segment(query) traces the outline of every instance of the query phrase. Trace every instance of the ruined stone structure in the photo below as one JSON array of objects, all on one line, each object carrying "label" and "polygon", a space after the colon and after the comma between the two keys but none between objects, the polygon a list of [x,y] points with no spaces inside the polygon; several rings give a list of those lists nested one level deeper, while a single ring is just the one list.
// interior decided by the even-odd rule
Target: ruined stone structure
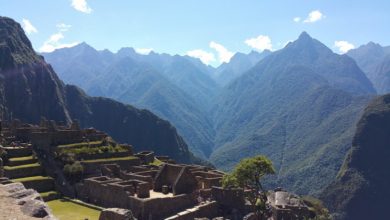
[{"label": "ruined stone structure", "polygon": [[[201,166],[182,165],[174,164],[165,164],[159,167],[150,165],[133,166],[124,170],[119,164],[108,164],[101,166],[102,176],[93,177],[85,179],[82,183],[77,186],[77,193],[78,197],[86,202],[92,203],[104,207],[130,209],[137,219],[160,219],[169,217],[172,219],[186,219],[182,216],[211,217],[216,217],[218,210],[216,203],[201,203],[212,197],[201,198],[200,190],[211,190],[211,186],[220,186],[220,181],[215,181],[218,176],[221,181],[222,174],[209,168]],[[207,182],[207,178],[214,180]],[[177,213],[182,213],[176,217],[174,217]]]},{"label": "ruined stone structure", "polygon": [[291,193],[284,191],[281,190],[277,191],[272,191],[268,194],[267,198],[270,205],[271,205],[274,220],[293,219],[303,219],[309,217],[314,218],[315,214],[311,213],[307,205],[303,202],[301,198]]},{"label": "ruined stone structure", "polygon": [[[0,178],[0,184],[14,184],[13,180],[17,179],[23,183],[24,187],[44,194],[44,201],[60,198],[60,194],[75,198],[108,209],[101,214],[101,219],[126,219],[130,216],[142,220],[157,220],[161,219],[182,220],[199,218],[210,219],[221,216],[233,219],[254,218],[250,215],[251,207],[245,199],[245,193],[243,189],[221,188],[221,181],[224,173],[208,167],[196,165],[177,164],[167,156],[155,156],[154,152],[145,151],[134,154],[131,145],[122,145],[118,144],[104,133],[93,129],[81,129],[76,121],[68,127],[43,119],[39,125],[24,124],[17,120],[1,123],[2,136],[5,147],[0,146],[0,150],[7,153],[4,170],[0,156],[0,177],[4,174],[7,178]],[[279,190],[268,194],[268,202],[273,212],[273,219],[298,219],[311,214],[307,206],[295,195]],[[77,163],[83,168],[81,178],[74,182],[69,181],[65,174],[65,167]],[[156,164],[155,159],[160,160]],[[72,161],[68,162],[69,156]]]},{"label": "ruined stone structure", "polygon": [[49,121],[45,119],[42,119],[40,125],[24,124],[20,121],[16,119],[10,122],[2,122],[2,132],[7,142],[15,141],[28,143],[29,142],[35,146],[39,146],[41,148],[46,148],[48,147],[62,144],[77,143],[85,141],[92,141],[101,140],[107,136],[104,132],[98,131],[94,129],[88,129],[82,130],[79,125],[77,121],[73,122],[70,126],[58,125],[53,121]]}]

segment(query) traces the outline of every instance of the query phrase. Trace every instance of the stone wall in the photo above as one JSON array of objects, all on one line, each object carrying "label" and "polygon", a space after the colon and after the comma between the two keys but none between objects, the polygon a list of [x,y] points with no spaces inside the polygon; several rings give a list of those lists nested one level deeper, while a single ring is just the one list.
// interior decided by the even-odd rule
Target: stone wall
[{"label": "stone wall", "polygon": [[166,218],[166,220],[185,220],[199,218],[208,218],[210,219],[218,216],[218,206],[217,202],[213,201],[212,202],[208,202],[195,207],[184,211],[177,214],[173,216]]},{"label": "stone wall", "polygon": [[134,216],[140,220],[150,220],[148,219],[156,220],[163,219],[168,217],[183,210],[187,209],[196,205],[196,200],[192,194],[184,194],[176,196],[164,198],[144,199],[144,200],[132,197],[130,197],[131,201],[129,209],[132,211]]},{"label": "stone wall", "polygon": [[182,171],[180,173],[173,186],[172,191],[174,195],[191,193],[195,191],[196,190],[198,185],[197,181],[195,177],[190,171],[189,167],[183,167]]},{"label": "stone wall", "polygon": [[148,164],[153,162],[155,157],[155,156],[154,152],[150,151],[144,151],[140,152],[134,155],[137,157],[139,157],[144,164]]},{"label": "stone wall", "polygon": [[105,153],[100,153],[92,154],[82,153],[77,155],[78,160],[92,160],[108,158],[112,158],[125,157],[132,156],[131,152],[103,152]]},{"label": "stone wall", "polygon": [[38,176],[43,174],[44,173],[44,169],[39,164],[36,166],[29,167],[25,167],[14,169],[12,169],[8,167],[5,167],[4,172],[5,176],[6,176],[12,179],[24,177],[26,176],[26,173],[30,175],[31,176]]},{"label": "stone wall", "polygon": [[38,180],[34,180],[24,181],[23,184],[26,188],[30,189],[34,189],[39,192],[43,192],[52,191],[55,187],[54,180],[50,178],[46,179]]},{"label": "stone wall", "polygon": [[84,168],[84,174],[88,176],[89,175],[96,175],[101,174],[101,166],[105,164],[116,164],[120,166],[122,168],[129,168],[132,166],[136,166],[140,165],[141,162],[140,162],[139,158],[132,158],[134,159],[126,160],[119,160],[113,161],[109,160],[105,161],[87,162],[80,161]]},{"label": "stone wall", "polygon": [[240,211],[242,213],[246,213],[245,203],[244,192],[243,190],[238,188],[236,189],[225,189],[221,187],[212,187],[212,196],[215,201],[226,210],[231,210],[236,209]]}]

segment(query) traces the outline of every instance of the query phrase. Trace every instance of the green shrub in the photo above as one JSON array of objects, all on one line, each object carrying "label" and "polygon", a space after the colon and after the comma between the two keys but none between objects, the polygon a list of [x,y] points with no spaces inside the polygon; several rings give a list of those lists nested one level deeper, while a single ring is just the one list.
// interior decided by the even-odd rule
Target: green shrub
[{"label": "green shrub", "polygon": [[310,210],[314,212],[316,216],[314,219],[317,220],[330,220],[331,218],[328,210],[323,204],[320,200],[310,196],[304,196],[302,198],[305,203],[310,209]]},{"label": "green shrub", "polygon": [[73,182],[77,182],[80,180],[81,180],[84,170],[84,168],[80,162],[78,161],[71,164],[66,164],[63,169],[64,174]]}]

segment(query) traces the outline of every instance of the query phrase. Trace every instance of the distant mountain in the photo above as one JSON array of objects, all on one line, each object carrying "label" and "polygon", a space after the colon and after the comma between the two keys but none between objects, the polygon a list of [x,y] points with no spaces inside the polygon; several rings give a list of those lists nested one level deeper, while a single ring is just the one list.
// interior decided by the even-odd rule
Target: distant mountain
[{"label": "distant mountain", "polygon": [[189,145],[192,151],[197,155],[206,158],[210,155],[213,144],[214,131],[211,118],[207,112],[211,105],[211,99],[219,88],[214,81],[210,78],[208,73],[202,71],[210,71],[209,67],[199,63],[193,58],[152,53],[148,55],[140,55],[132,48],[123,48],[115,54],[105,51],[98,51],[84,43],[74,47],[57,50],[52,53],[43,54],[47,60],[67,83],[71,83],[82,87],[89,95],[107,97],[142,108],[147,108],[163,118],[172,122]]},{"label": "distant mountain", "polygon": [[[85,95],[83,91],[74,86],[64,85],[50,66],[43,59],[34,52],[30,42],[24,33],[20,25],[11,19],[0,16],[0,116],[4,119],[17,118],[27,122],[38,123],[42,116],[52,120],[69,122],[73,119],[78,119],[83,127],[93,127],[106,132],[119,141],[132,144],[136,150],[152,150],[161,155],[167,155],[180,162],[201,162],[192,155],[183,139],[178,135],[175,128],[168,122],[159,118],[147,110],[142,110],[105,98],[95,98]],[[80,45],[85,49],[90,50],[84,45]]]},{"label": "distant mountain", "polygon": [[261,60],[265,57],[272,53],[270,52],[272,51],[266,50],[261,53],[260,53],[253,51],[252,52],[248,54],[244,54],[239,52],[234,55],[231,59],[229,63],[224,63],[218,67],[214,73],[213,72],[214,77],[219,84],[222,85],[226,85],[232,81],[233,80],[237,78],[250,69]]},{"label": "distant mountain", "polygon": [[367,44],[360,47],[356,49],[350,50],[347,54],[355,60],[362,70],[366,73],[367,77],[371,80],[376,89],[379,94],[384,94],[390,92],[390,47],[382,47],[381,45],[371,42]]},{"label": "distant mountain", "polygon": [[289,44],[282,50],[275,52],[261,60],[257,65],[235,80],[225,88],[217,99],[214,115],[216,135],[215,144],[216,148],[209,159],[218,167],[229,169],[242,158],[257,154],[265,154],[271,158],[277,169],[277,176],[269,179],[268,186],[282,186],[299,193],[316,193],[333,180],[339,169],[353,135],[354,125],[358,119],[361,111],[369,99],[375,92],[370,82],[352,59],[347,56],[341,56],[334,53],[328,48],[317,40],[313,39],[306,33],[302,33],[298,40]]},{"label": "distant mountain", "polygon": [[332,212],[336,212],[336,219],[354,220],[367,219],[388,219],[389,217],[387,204],[390,204],[390,174],[389,170],[390,164],[389,160],[390,156],[390,95],[385,95],[374,99],[366,109],[358,124],[355,135],[353,139],[352,146],[336,179],[322,194],[322,198],[328,207]]}]

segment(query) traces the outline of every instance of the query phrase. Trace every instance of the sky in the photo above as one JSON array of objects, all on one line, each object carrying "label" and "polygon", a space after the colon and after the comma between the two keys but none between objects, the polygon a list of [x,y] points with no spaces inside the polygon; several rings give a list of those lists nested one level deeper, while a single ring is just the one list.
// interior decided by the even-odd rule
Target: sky
[{"label": "sky", "polygon": [[351,49],[372,41],[385,46],[390,45],[390,0],[384,0],[198,0],[59,0],[0,0],[0,16],[10,17],[19,22],[32,42],[34,49],[39,52],[49,52],[59,48],[69,47],[85,42],[99,50],[108,49],[114,52],[123,47],[133,47],[140,53],[147,53],[152,50],[158,53],[188,55],[199,58],[205,63],[215,66],[228,61],[237,52],[249,53],[252,49],[260,52],[266,49],[275,50],[283,48],[288,42],[296,39],[302,31],[306,31],[313,37],[319,40],[338,53],[344,53]]}]

